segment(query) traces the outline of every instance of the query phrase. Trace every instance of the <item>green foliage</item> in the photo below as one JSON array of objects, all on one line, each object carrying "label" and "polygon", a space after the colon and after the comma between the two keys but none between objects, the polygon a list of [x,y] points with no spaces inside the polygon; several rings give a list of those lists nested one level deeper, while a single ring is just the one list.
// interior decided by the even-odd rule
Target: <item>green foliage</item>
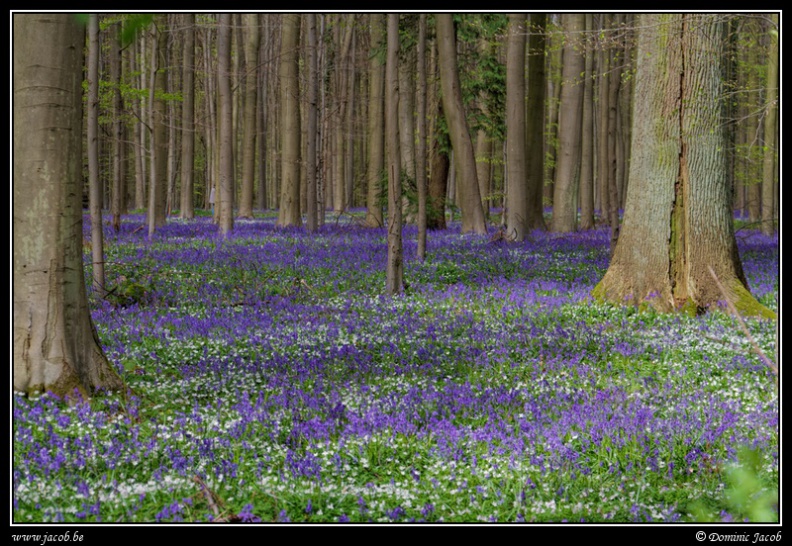
[{"label": "green foliage", "polygon": [[117,280],[115,285],[109,289],[105,299],[117,307],[128,307],[134,305],[138,305],[147,303],[153,290],[152,284],[147,280],[141,280],[131,279],[121,275]]},{"label": "green foliage", "polygon": [[691,511],[696,521],[716,521],[727,517],[737,521],[744,521],[763,523],[774,523],[779,521],[779,493],[774,479],[769,479],[762,470],[763,457],[760,451],[743,445],[739,450],[736,462],[728,466],[725,472],[725,480],[726,488],[723,497],[719,499],[701,499],[691,505]]}]

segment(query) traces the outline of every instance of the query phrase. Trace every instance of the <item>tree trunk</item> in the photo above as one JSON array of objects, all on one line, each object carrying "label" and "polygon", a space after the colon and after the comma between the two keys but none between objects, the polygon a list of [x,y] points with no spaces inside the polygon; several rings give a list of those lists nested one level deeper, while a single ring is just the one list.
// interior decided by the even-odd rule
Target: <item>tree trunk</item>
[{"label": "tree trunk", "polygon": [[545,229],[543,198],[544,178],[544,167],[545,101],[546,91],[545,60],[546,41],[545,36],[546,14],[538,13],[530,13],[531,31],[528,40],[528,93],[526,108],[526,151],[527,173],[527,207],[526,230]]},{"label": "tree trunk", "polygon": [[473,232],[486,235],[487,230],[479,192],[473,148],[463,106],[456,55],[456,40],[453,20],[451,13],[437,13],[436,24],[443,105],[447,120],[457,168],[457,173],[461,199],[460,206],[462,214],[462,233]]},{"label": "tree trunk", "polygon": [[767,74],[766,113],[764,123],[764,144],[762,190],[761,194],[762,204],[762,232],[766,235],[771,235],[775,232],[774,213],[774,196],[776,153],[776,121],[777,111],[779,58],[778,33],[778,14],[771,14],[771,18],[774,24],[770,31],[770,42],[767,66]]},{"label": "tree trunk", "polygon": [[418,197],[418,215],[417,222],[418,226],[417,257],[420,261],[424,261],[426,253],[427,206],[427,171],[426,167],[427,145],[427,125],[426,121],[427,99],[426,54],[426,14],[419,14],[419,25],[417,51],[418,88],[417,99],[417,131],[418,143],[416,153],[416,181]]},{"label": "tree trunk", "polygon": [[69,13],[56,14],[13,14],[13,21],[13,288],[13,390],[28,393],[48,391],[60,396],[73,396],[75,389],[88,396],[96,388],[120,389],[124,384],[102,351],[89,311],[82,258],[82,79],[85,27]]},{"label": "tree trunk", "polygon": [[88,24],[89,45],[88,50],[88,96],[87,133],[89,184],[89,198],[91,225],[92,284],[93,290],[102,298],[105,294],[105,277],[103,243],[102,206],[102,190],[100,178],[99,149],[99,125],[98,121],[99,97],[99,24],[98,14],[90,14]]},{"label": "tree trunk", "polygon": [[382,15],[372,12],[369,16],[370,28],[369,85],[368,150],[369,157],[367,169],[367,205],[366,224],[371,227],[383,227],[383,220],[381,198],[382,191],[381,183],[384,166],[383,100],[384,86],[384,64],[379,52],[383,42]]},{"label": "tree trunk", "polygon": [[125,124],[122,119],[123,109],[123,97],[121,91],[122,54],[121,45],[121,22],[112,26],[110,45],[110,62],[111,80],[114,86],[112,115],[113,145],[113,178],[111,196],[112,227],[117,234],[120,229],[121,215],[127,213],[127,206],[125,176],[125,156],[124,133]]},{"label": "tree trunk", "polygon": [[184,219],[194,219],[194,150],[195,146],[194,109],[195,35],[195,14],[184,14],[186,31],[183,58],[183,89],[181,167],[181,189],[180,216]]},{"label": "tree trunk", "polygon": [[152,30],[156,35],[156,45],[152,55],[152,70],[154,74],[153,78],[151,120],[153,132],[152,145],[152,175],[149,195],[148,226],[148,237],[152,238],[156,229],[165,225],[166,221],[166,204],[168,144],[166,131],[167,125],[166,106],[164,96],[166,92],[166,57],[167,35],[166,15],[158,15],[156,27]]},{"label": "tree trunk", "polygon": [[317,191],[317,167],[316,163],[317,153],[317,107],[319,78],[318,73],[318,46],[316,20],[316,14],[307,14],[307,77],[307,116],[306,123],[307,127],[306,136],[306,190],[307,228],[309,232],[315,232],[318,226]]},{"label": "tree trunk", "polygon": [[508,184],[506,213],[507,219],[506,227],[508,235],[516,241],[523,241],[526,234],[527,222],[527,187],[525,129],[526,122],[525,93],[525,49],[526,43],[525,14],[509,15],[509,31],[507,40],[506,81],[506,148],[507,172],[506,179]]},{"label": "tree trunk", "polygon": [[221,233],[225,236],[229,235],[233,228],[234,219],[233,214],[233,121],[231,81],[231,14],[219,14],[217,43],[218,65],[217,69],[218,93],[219,157],[219,216]]},{"label": "tree trunk", "polygon": [[300,126],[298,64],[299,60],[298,47],[300,20],[299,14],[283,14],[281,45],[280,78],[281,82],[280,95],[281,116],[282,168],[281,196],[278,220],[278,226],[300,226],[302,222],[300,210]]},{"label": "tree trunk", "polygon": [[[593,147],[594,137],[593,112],[594,108],[593,97],[593,52],[590,46],[590,40],[586,38],[586,46],[584,76],[584,92],[582,120],[580,182],[580,207],[581,211],[580,230],[589,230],[594,228],[594,189],[593,170],[594,164]],[[586,30],[593,29],[592,20],[592,15],[586,13]]]},{"label": "tree trunk", "polygon": [[583,32],[585,28],[585,14],[562,14],[562,21],[566,33],[563,54],[562,77],[558,118],[558,139],[556,176],[554,186],[552,232],[575,232],[577,216],[577,188],[579,184],[581,149],[581,138],[583,98],[583,83],[581,76],[585,70],[583,51]]},{"label": "tree trunk", "polygon": [[699,312],[716,305],[723,298],[709,272],[710,266],[729,291],[731,298],[742,313],[774,316],[772,312],[760,305],[748,291],[737,251],[731,209],[730,189],[725,182],[724,142],[721,113],[721,76],[719,62],[722,47],[719,14],[653,14],[641,16],[638,46],[635,92],[642,99],[635,103],[630,184],[622,230],[608,271],[594,290],[594,297],[618,303],[647,304],[661,311],[682,309]]},{"label": "tree trunk", "polygon": [[399,41],[399,14],[388,14],[387,25],[386,88],[386,125],[388,164],[388,227],[387,242],[388,250],[386,272],[386,292],[391,295],[401,293],[403,286],[402,216],[401,209],[401,160],[399,136],[398,95],[399,80],[398,75]]},{"label": "tree trunk", "polygon": [[256,150],[255,145],[256,132],[258,63],[259,35],[258,14],[243,14],[243,19],[246,31],[244,43],[245,53],[245,69],[244,73],[245,87],[244,113],[242,121],[243,125],[242,160],[242,181],[238,216],[242,218],[253,218],[253,206]]}]

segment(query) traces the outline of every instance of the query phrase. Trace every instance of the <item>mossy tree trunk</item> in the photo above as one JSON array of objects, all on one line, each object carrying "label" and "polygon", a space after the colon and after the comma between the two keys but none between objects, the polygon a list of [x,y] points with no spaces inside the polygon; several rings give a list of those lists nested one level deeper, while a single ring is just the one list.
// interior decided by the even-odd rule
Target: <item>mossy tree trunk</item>
[{"label": "mossy tree trunk", "polygon": [[24,392],[49,391],[61,396],[72,395],[75,388],[86,394],[96,388],[122,388],[122,381],[102,352],[89,312],[82,259],[82,79],[85,27],[70,14],[14,14],[13,83],[14,87],[13,144],[14,161],[13,202],[13,390]]},{"label": "mossy tree trunk", "polygon": [[709,272],[709,266],[728,289],[741,312],[772,316],[772,312],[760,305],[749,294],[737,251],[731,208],[731,190],[725,181],[724,138],[721,111],[721,73],[719,64],[712,59],[721,59],[722,40],[720,16],[707,14],[651,14],[642,16],[637,53],[636,95],[643,98],[635,104],[630,179],[623,226],[609,269],[594,290],[594,298],[620,303],[645,303],[663,311],[683,308],[701,311],[723,299]]}]

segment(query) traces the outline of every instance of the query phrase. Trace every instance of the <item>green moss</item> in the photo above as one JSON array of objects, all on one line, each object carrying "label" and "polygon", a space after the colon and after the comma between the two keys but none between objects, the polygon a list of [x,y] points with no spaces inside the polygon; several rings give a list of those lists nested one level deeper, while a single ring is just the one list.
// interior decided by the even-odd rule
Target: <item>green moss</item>
[{"label": "green moss", "polygon": [[743,285],[739,280],[734,279],[729,287],[732,295],[732,302],[737,310],[741,315],[771,319],[777,319],[777,315],[775,312],[761,304]]}]

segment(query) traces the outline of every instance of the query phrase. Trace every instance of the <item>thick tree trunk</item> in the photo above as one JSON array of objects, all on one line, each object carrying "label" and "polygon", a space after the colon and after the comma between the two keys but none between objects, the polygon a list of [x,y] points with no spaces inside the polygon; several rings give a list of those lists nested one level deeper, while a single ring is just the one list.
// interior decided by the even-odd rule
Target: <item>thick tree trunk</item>
[{"label": "thick tree trunk", "polygon": [[281,199],[278,220],[278,226],[300,226],[302,222],[300,207],[300,126],[298,64],[299,60],[298,49],[300,22],[300,14],[283,14],[280,72],[281,85],[280,94],[282,149],[282,172]]},{"label": "thick tree trunk", "polygon": [[525,62],[526,30],[524,26],[526,19],[525,14],[509,15],[509,31],[507,40],[506,81],[506,127],[507,185],[508,183],[506,212],[507,220],[506,227],[508,235],[516,241],[524,240],[527,229],[527,187],[525,131]]},{"label": "thick tree trunk", "polygon": [[388,166],[388,227],[387,242],[388,250],[386,270],[386,292],[391,295],[401,293],[403,288],[403,261],[401,195],[401,160],[399,136],[398,103],[398,89],[399,85],[398,70],[399,44],[399,14],[388,14],[387,27],[386,88],[386,123]]},{"label": "thick tree trunk", "polygon": [[381,195],[382,191],[381,183],[384,166],[384,134],[383,130],[384,120],[384,64],[379,52],[383,42],[383,33],[382,22],[384,17],[380,14],[373,13],[369,15],[370,32],[369,85],[368,152],[369,158],[367,168],[367,204],[366,225],[373,227],[383,227],[383,221]]},{"label": "thick tree trunk", "polygon": [[456,56],[456,40],[453,19],[450,13],[436,14],[436,21],[442,97],[457,168],[458,182],[461,196],[460,205],[462,216],[462,233],[473,232],[484,235],[487,231],[478,185],[473,147],[463,105]]},{"label": "thick tree trunk", "polygon": [[774,314],[756,302],[748,291],[736,247],[731,209],[730,189],[725,182],[721,109],[721,77],[719,63],[711,61],[721,56],[719,15],[653,14],[641,16],[636,73],[636,95],[642,98],[635,106],[630,184],[622,230],[610,267],[594,291],[594,297],[620,303],[648,304],[662,311],[682,308],[699,312],[716,304],[722,297],[709,272],[710,266],[726,288],[742,313],[770,316]]},{"label": "thick tree trunk", "polygon": [[13,14],[13,21],[13,177],[13,390],[23,392],[49,391],[60,396],[72,396],[76,388],[86,395],[96,388],[122,388],[122,381],[103,353],[90,317],[82,261],[82,76],[85,29],[70,13],[57,14]]}]

